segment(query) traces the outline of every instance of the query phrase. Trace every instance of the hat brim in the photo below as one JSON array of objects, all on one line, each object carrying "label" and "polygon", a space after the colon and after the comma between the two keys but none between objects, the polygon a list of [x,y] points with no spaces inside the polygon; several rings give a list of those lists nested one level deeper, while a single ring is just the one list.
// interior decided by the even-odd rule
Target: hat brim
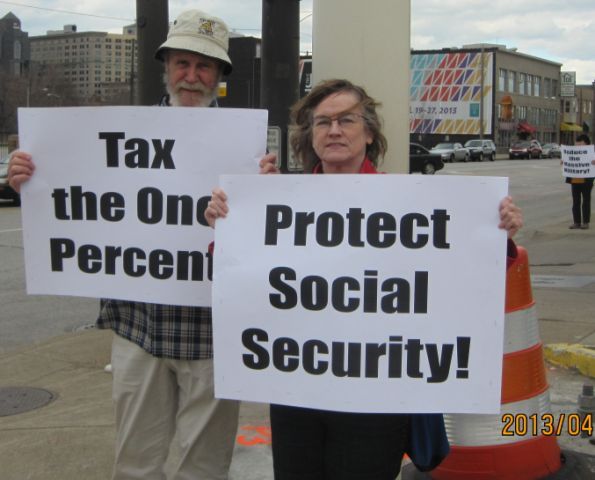
[{"label": "hat brim", "polygon": [[223,66],[223,74],[228,75],[232,70],[232,63],[226,51],[216,43],[206,40],[183,36],[179,36],[170,38],[159,47],[155,54],[155,58],[159,60],[164,61],[163,55],[166,50],[179,50],[202,55],[212,58],[221,62]]}]

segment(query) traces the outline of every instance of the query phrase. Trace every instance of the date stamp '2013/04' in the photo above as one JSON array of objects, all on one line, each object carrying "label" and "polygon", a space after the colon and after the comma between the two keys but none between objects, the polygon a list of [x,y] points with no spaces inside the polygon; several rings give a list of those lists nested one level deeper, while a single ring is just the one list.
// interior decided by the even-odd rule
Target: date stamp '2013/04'
[{"label": "date stamp '2013/04'", "polygon": [[502,436],[559,436],[565,434],[572,436],[591,436],[593,432],[593,419],[592,415],[587,415],[583,416],[577,413],[561,413],[555,414],[547,413],[530,415],[521,413],[515,414],[502,414]]}]

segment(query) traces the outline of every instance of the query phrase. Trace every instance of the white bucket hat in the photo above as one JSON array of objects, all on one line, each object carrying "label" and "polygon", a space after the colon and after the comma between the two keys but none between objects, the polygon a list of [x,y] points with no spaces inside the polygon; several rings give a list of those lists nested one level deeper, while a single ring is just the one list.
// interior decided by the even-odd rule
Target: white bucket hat
[{"label": "white bucket hat", "polygon": [[172,49],[187,51],[215,58],[223,63],[223,74],[229,74],[233,68],[228,54],[229,34],[227,25],[220,18],[214,17],[200,10],[188,10],[181,13],[171,25],[168,34],[167,39],[156,51],[155,57],[163,62],[163,54],[165,50]]}]

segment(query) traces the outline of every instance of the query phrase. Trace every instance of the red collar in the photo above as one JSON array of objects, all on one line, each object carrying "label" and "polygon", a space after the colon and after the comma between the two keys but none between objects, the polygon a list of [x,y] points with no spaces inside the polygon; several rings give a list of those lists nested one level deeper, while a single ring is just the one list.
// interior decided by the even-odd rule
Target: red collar
[{"label": "red collar", "polygon": [[[366,156],[360,167],[358,173],[365,174],[378,173],[374,165],[370,159]],[[322,169],[322,163],[318,162],[314,167],[312,173],[315,174],[320,174],[324,173]]]}]

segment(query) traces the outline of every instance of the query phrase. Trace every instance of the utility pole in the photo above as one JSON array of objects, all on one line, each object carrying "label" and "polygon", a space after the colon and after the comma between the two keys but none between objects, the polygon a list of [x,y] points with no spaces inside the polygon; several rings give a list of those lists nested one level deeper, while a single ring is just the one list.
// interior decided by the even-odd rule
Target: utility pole
[{"label": "utility pole", "polygon": [[483,141],[484,135],[484,90],[485,86],[484,71],[485,66],[484,53],[484,46],[482,43],[481,48],[480,56],[481,54],[480,63],[481,74],[480,79],[480,101],[479,108],[480,112],[479,127],[479,136]]},{"label": "utility pole", "polygon": [[156,60],[154,56],[157,49],[166,39],[169,24],[168,17],[168,0],[136,0],[137,19],[138,67],[137,97],[134,102],[139,105],[153,105],[157,103],[164,91],[164,87],[162,77],[163,67],[160,61]]},{"label": "utility pole", "polygon": [[269,113],[269,130],[275,131],[280,142],[280,156],[279,160],[281,171],[288,172],[288,128],[290,107],[299,99],[299,0],[262,0],[262,51],[261,74],[261,107],[267,109]]},{"label": "utility pole", "polygon": [[595,138],[595,79],[592,84],[591,101],[591,114],[592,112],[591,128],[589,133],[590,135],[592,144]]}]

